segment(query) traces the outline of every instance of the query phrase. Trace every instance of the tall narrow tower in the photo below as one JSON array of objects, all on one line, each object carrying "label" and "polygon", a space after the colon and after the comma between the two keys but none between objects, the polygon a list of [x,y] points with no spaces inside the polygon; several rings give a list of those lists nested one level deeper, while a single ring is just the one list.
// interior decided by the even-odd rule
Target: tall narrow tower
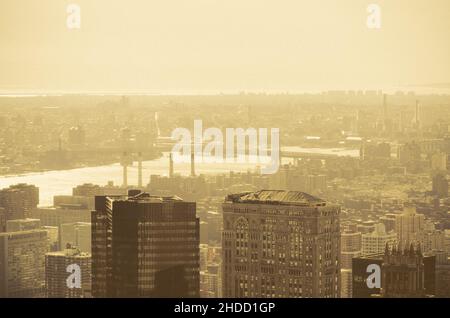
[{"label": "tall narrow tower", "polygon": [[142,188],[142,158],[142,154],[140,151],[138,154],[138,187]]},{"label": "tall narrow tower", "polygon": [[124,152],[122,156],[121,163],[121,164],[123,167],[123,187],[127,187],[128,185],[128,166],[132,164],[132,161],[131,161],[127,152]]}]

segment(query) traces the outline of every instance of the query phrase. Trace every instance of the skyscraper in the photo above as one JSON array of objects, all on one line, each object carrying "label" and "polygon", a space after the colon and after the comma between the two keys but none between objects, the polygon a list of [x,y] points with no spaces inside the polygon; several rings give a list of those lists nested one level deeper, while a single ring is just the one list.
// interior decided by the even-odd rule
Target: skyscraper
[{"label": "skyscraper", "polygon": [[386,249],[383,261],[382,274],[382,293],[383,297],[392,298],[418,298],[435,295],[435,256],[424,257],[419,246],[416,249],[412,244],[403,250],[399,247],[395,247],[390,250]]},{"label": "skyscraper", "polygon": [[397,237],[396,233],[392,231],[390,232],[386,232],[385,227],[383,223],[375,224],[375,230],[370,233],[366,233],[362,235],[362,255],[366,256],[370,255],[383,253],[387,243],[390,247],[397,241]]},{"label": "skyscraper", "polygon": [[33,185],[21,184],[16,185],[0,190],[0,207],[4,208],[6,212],[6,220],[22,219],[26,218],[31,217],[31,213],[32,209],[36,208],[39,202],[39,189]]},{"label": "skyscraper", "polygon": [[[78,298],[89,297],[91,293],[91,254],[82,252],[78,249],[69,245],[62,251],[52,252],[45,254],[45,283],[47,295],[48,298]],[[72,272],[71,268],[67,269],[71,265],[79,266],[74,271],[76,274],[79,269],[79,278],[80,282],[76,282],[72,285],[67,282]]]},{"label": "skyscraper", "polygon": [[61,248],[69,244],[75,246],[82,252],[91,253],[91,223],[83,222],[78,222],[74,223],[61,224],[60,237]]},{"label": "skyscraper", "polygon": [[361,256],[362,242],[362,233],[353,231],[344,231],[341,235],[341,298],[352,298],[352,260],[353,258]]},{"label": "skyscraper", "polygon": [[425,224],[425,218],[423,214],[416,213],[416,208],[413,206],[405,206],[404,212],[396,216],[396,231],[398,238],[398,242],[404,246],[409,246],[410,243],[415,243],[419,241],[421,232],[424,230]]},{"label": "skyscraper", "polygon": [[196,216],[196,202],[186,202],[178,197],[164,197],[154,196],[131,189],[128,196],[97,196],[92,218],[92,291],[94,297],[199,297],[199,220]]},{"label": "skyscraper", "polygon": [[41,227],[41,223],[39,219],[32,219],[28,218],[26,219],[22,219],[8,220],[6,223],[6,232],[12,232],[23,231],[39,229]]},{"label": "skyscraper", "polygon": [[0,298],[5,297],[16,297],[20,298],[29,297],[39,297],[44,295],[44,285],[45,263],[44,256],[47,251],[47,232],[44,230],[32,230],[28,231],[8,232],[0,233]]},{"label": "skyscraper", "polygon": [[329,204],[322,200],[302,192],[278,190],[263,190],[258,192],[237,194],[227,196],[223,205],[223,237],[222,241],[223,297],[339,297],[340,291],[339,281],[340,269],[340,236],[339,221],[340,207]]},{"label": "skyscraper", "polygon": [[437,174],[433,176],[432,181],[432,192],[439,197],[444,198],[448,197],[449,191],[449,182],[444,174]]}]

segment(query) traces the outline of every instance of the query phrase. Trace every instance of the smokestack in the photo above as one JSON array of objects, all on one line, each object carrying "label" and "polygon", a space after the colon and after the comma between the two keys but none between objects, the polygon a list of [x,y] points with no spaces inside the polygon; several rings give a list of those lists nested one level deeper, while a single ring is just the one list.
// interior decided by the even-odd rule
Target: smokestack
[{"label": "smokestack", "polygon": [[138,187],[142,187],[142,153],[139,152],[138,155]]},{"label": "smokestack", "polygon": [[122,159],[121,164],[123,167],[123,187],[127,187],[128,185],[127,166],[128,168],[129,162],[127,152],[124,152],[122,156]]},{"label": "smokestack", "polygon": [[127,181],[127,164],[125,164],[127,163],[123,164],[123,187],[127,187],[128,186]]},{"label": "smokestack", "polygon": [[191,154],[191,176],[194,177],[195,177],[196,173],[195,175],[195,155],[193,151]]},{"label": "smokestack", "polygon": [[170,153],[169,158],[169,177],[172,178],[174,173],[174,165],[173,160],[172,153]]}]

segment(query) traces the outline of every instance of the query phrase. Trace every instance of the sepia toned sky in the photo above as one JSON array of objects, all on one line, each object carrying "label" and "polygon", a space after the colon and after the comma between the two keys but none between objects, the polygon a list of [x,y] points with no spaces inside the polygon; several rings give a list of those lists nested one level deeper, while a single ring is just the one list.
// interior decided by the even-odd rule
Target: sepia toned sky
[{"label": "sepia toned sky", "polygon": [[[339,87],[361,87],[421,85],[426,86],[450,87],[450,0],[70,0],[0,0],[0,91],[60,91],[69,92],[92,91],[146,91],[156,93],[176,92],[267,91],[303,91],[311,88],[328,89]],[[370,3],[380,4],[382,11],[382,26],[380,30],[371,30],[366,27],[367,7]],[[71,30],[66,27],[66,5],[77,2],[81,8],[81,30]]]}]

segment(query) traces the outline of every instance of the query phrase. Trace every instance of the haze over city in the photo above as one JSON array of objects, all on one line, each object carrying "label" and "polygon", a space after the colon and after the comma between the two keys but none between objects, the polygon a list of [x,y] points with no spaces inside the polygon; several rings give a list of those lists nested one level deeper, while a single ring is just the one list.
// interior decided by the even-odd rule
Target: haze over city
[{"label": "haze over city", "polygon": [[[102,298],[145,298],[147,308],[161,308],[175,313],[250,312],[258,313],[296,310],[308,302],[297,298],[321,298],[328,306],[329,298],[350,299],[450,298],[450,207],[449,184],[450,158],[450,4],[449,0],[320,0],[316,1],[196,0],[113,1],[1,0],[0,5],[0,301],[5,298],[84,298],[86,302]],[[168,298],[167,303],[150,300]]]}]

